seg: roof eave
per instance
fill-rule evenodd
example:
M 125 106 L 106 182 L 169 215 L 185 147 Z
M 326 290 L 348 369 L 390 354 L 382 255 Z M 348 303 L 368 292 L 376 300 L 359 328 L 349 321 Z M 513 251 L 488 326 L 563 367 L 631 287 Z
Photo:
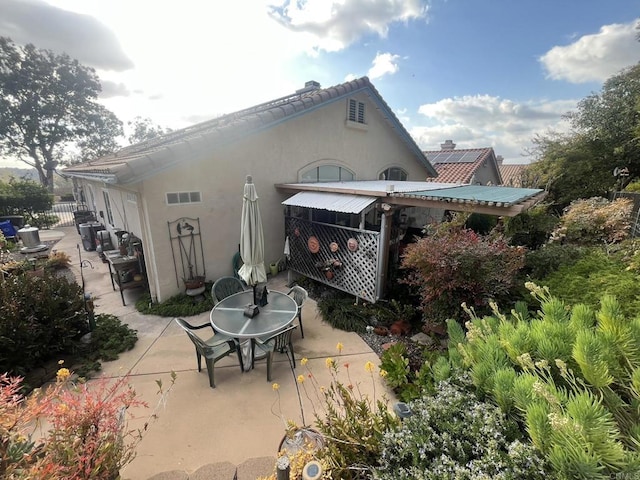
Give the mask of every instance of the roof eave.
M 105 183 L 110 184 L 118 184 L 118 178 L 116 174 L 111 174 L 83 172 L 76 172 L 72 171 L 64 170 L 63 175 L 71 177 L 83 179 Z

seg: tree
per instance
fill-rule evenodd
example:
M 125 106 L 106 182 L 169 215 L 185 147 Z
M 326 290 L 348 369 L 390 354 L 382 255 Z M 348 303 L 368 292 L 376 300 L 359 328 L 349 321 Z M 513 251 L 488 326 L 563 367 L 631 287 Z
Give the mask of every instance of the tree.
M 625 184 L 640 176 L 640 63 L 622 71 L 605 82 L 600 93 L 592 94 L 579 102 L 576 111 L 567 115 L 574 130 L 566 136 L 554 135 L 541 136 L 534 140 L 539 160 L 530 167 L 530 173 L 536 179 L 538 187 L 547 188 L 549 201 L 558 208 L 563 208 L 573 200 L 595 196 L 605 196 L 613 188 L 623 188 Z M 618 184 L 613 174 L 615 168 L 628 168 L 629 175 L 622 184 Z
M 154 124 L 150 118 L 143 118 L 138 116 L 133 121 L 129 121 L 127 125 L 134 130 L 127 138 L 130 144 L 134 144 L 153 139 L 171 132 L 173 130 L 165 126 L 164 128 Z
M 41 184 L 52 191 L 54 173 L 57 166 L 69 160 L 72 152 L 77 154 L 76 160 L 99 156 L 113 151 L 117 148 L 116 137 L 122 134 L 122 125 L 115 115 L 96 101 L 102 87 L 94 70 L 84 66 L 66 54 L 58 55 L 48 50 L 41 50 L 30 44 L 23 47 L 15 44 L 8 38 L 0 36 L 0 153 L 13 156 L 37 170 Z

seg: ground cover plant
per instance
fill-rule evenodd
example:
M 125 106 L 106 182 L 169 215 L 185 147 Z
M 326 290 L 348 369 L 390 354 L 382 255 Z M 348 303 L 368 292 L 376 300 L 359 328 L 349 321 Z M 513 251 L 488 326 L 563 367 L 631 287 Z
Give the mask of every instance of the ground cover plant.
M 545 461 L 522 436 L 517 424 L 500 411 L 496 406 L 479 400 L 471 390 L 468 375 L 463 374 L 437 384 L 434 394 L 425 395 L 409 403 L 412 414 L 404 419 L 400 427 L 385 431 L 382 442 L 382 455 L 378 466 L 374 470 L 373 478 L 379 480 L 401 480 L 498 479 L 527 480 L 542 479 L 548 477 L 548 468 Z
M 211 296 L 212 283 L 206 283 L 202 298 L 196 299 L 183 293 L 178 294 L 171 297 L 164 302 L 160 303 L 153 303 L 149 293 L 143 294 L 135 304 L 136 308 L 140 313 L 148 315 L 156 315 L 164 317 L 186 317 L 199 314 L 211 310 L 213 304 L 213 300 Z

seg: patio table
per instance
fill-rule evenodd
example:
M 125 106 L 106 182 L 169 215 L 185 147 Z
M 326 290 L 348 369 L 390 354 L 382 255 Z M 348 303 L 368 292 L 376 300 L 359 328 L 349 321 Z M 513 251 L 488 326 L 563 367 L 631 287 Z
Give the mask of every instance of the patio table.
M 275 291 L 268 291 L 268 304 L 259 308 L 259 313 L 252 318 L 244 315 L 245 307 L 253 303 L 253 290 L 249 290 L 234 294 L 225 298 L 215 305 L 210 314 L 210 322 L 215 330 L 235 338 L 241 343 L 241 348 L 244 371 L 250 370 L 252 365 L 252 356 L 251 339 L 267 337 L 278 332 L 293 322 L 297 314 L 297 305 L 293 298 L 281 292 Z

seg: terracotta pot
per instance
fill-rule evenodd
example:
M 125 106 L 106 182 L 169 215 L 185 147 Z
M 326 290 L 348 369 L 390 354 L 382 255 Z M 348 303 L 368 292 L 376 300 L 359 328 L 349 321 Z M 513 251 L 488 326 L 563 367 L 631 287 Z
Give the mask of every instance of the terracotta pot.
M 334 277 L 334 273 L 330 270 L 327 270 L 325 273 L 326 278 L 330 280 Z
M 373 331 L 374 333 L 380 336 L 386 336 L 390 333 L 389 332 L 387 328 L 382 326 L 377 326 L 379 327 L 375 327 Z

